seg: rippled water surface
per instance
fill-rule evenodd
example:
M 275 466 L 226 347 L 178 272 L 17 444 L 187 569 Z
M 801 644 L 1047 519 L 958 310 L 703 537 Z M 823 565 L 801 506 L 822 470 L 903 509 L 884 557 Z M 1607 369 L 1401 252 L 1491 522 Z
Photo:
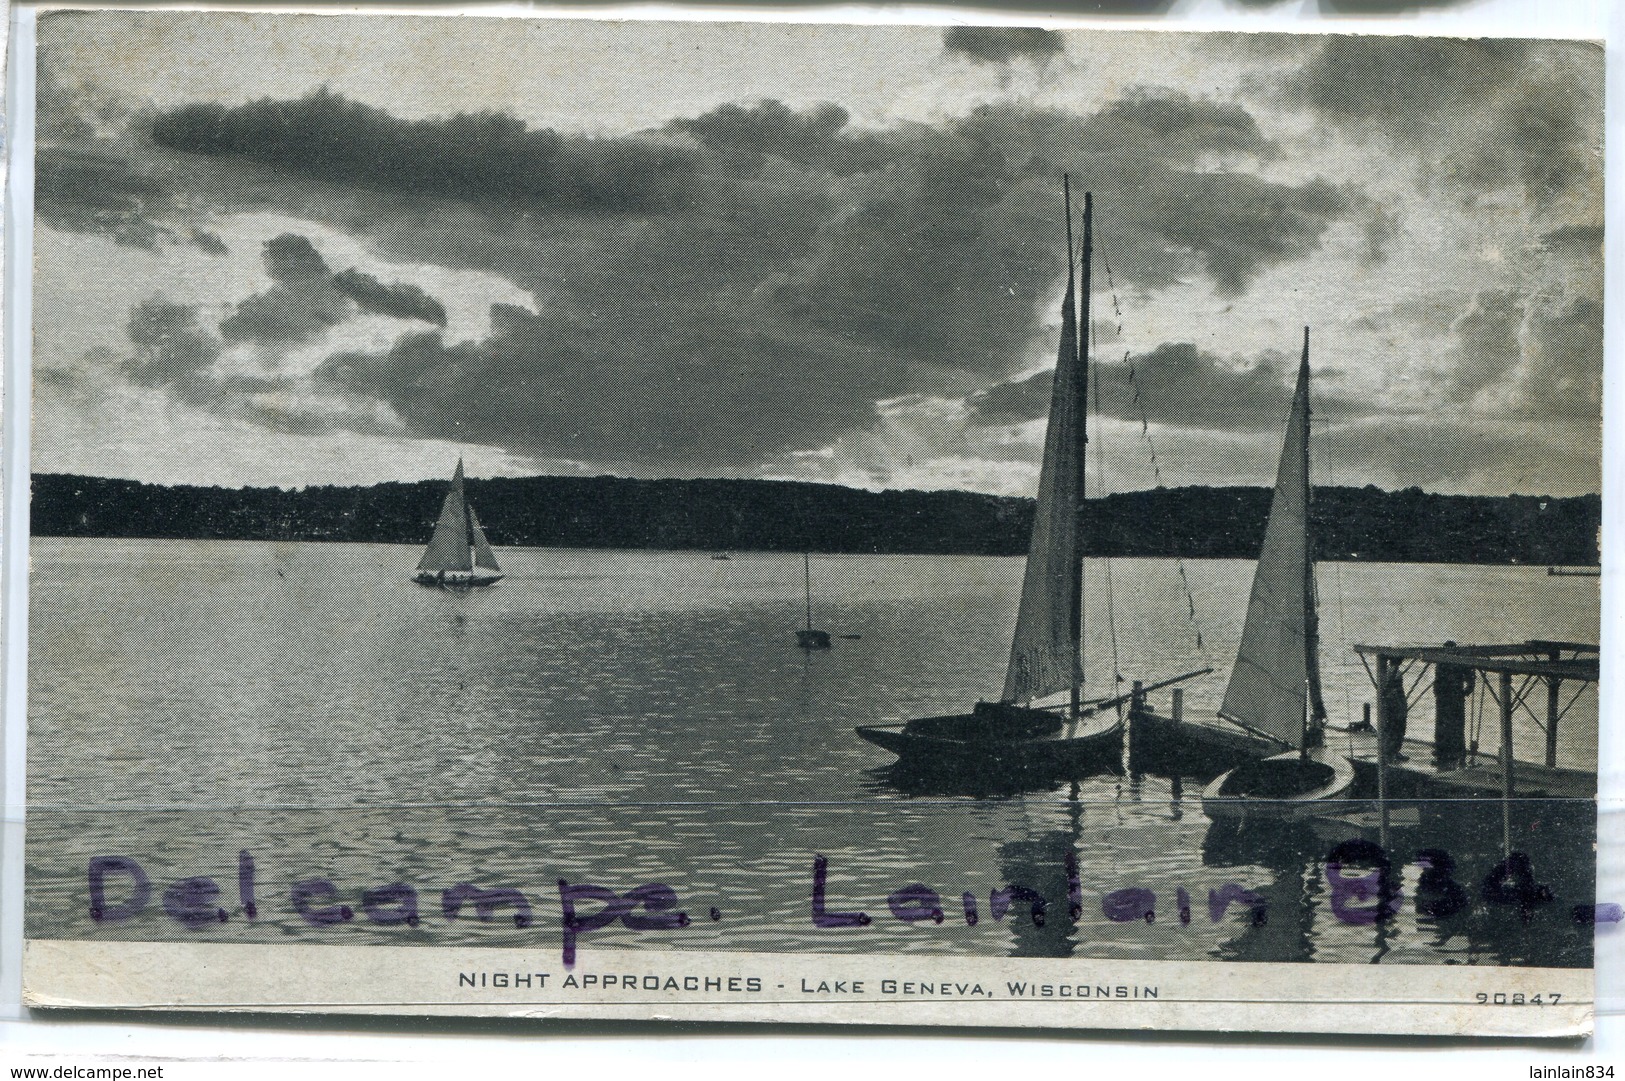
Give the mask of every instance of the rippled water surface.
M 488 590 L 453 595 L 409 584 L 417 550 L 392 546 L 37 539 L 32 546 L 27 920 L 31 937 L 553 945 L 559 940 L 557 881 L 671 885 L 696 919 L 681 931 L 595 931 L 593 942 L 683 949 L 945 953 L 1200 959 L 1589 964 L 1589 934 L 1567 915 L 1592 892 L 1590 807 L 1521 816 L 1517 835 L 1558 900 L 1527 915 L 1482 904 L 1446 921 L 1416 914 L 1417 847 L 1448 848 L 1472 890 L 1502 856 L 1499 808 L 1473 804 L 1428 817 L 1393 843 L 1400 913 L 1375 928 L 1335 918 L 1324 860 L 1337 826 L 1240 837 L 1211 833 L 1198 801 L 1201 778 L 1114 772 L 1020 793 L 972 793 L 893 778 L 886 753 L 857 739 L 853 725 L 956 710 L 999 692 L 1020 581 L 1019 558 L 814 556 L 815 622 L 839 637 L 830 651 L 805 655 L 793 645 L 803 606 L 799 555 L 505 550 L 506 581 Z M 1597 640 L 1596 579 L 1547 577 L 1542 568 L 1347 564 L 1319 568 L 1328 706 L 1336 724 L 1357 716 L 1370 691 L 1353 642 Z M 1089 669 L 1105 694 L 1115 648 L 1122 675 L 1149 681 L 1212 664 L 1219 672 L 1189 685 L 1185 706 L 1193 715 L 1216 708 L 1244 615 L 1252 565 L 1228 560 L 1186 564 L 1196 621 L 1172 561 L 1124 560 L 1090 564 Z M 98 854 L 134 858 L 153 880 L 153 902 L 138 917 L 98 924 L 88 918 L 87 861 Z M 440 890 L 459 882 L 521 890 L 536 909 L 533 925 L 440 918 Z M 168 883 L 196 875 L 219 881 L 227 920 L 191 929 L 165 915 L 159 899 Z M 356 918 L 318 928 L 290 908 L 292 883 L 328 879 Z M 413 885 L 425 910 L 416 926 L 364 918 L 361 891 L 394 883 Z M 1594 767 L 1597 705 L 1588 692 L 1562 721 L 1560 762 Z M 827 856 L 829 907 L 871 912 L 866 928 L 816 928 L 808 915 L 814 854 Z M 945 897 L 945 921 L 902 922 L 887 912 L 888 893 L 919 882 Z M 988 919 L 988 893 L 1017 883 L 1052 901 L 1041 926 L 1019 904 L 1005 920 Z M 1229 882 L 1259 894 L 1269 917 L 1260 924 L 1239 907 L 1213 921 L 1206 899 Z M 1158 896 L 1154 920 L 1111 921 L 1102 896 L 1132 887 Z M 260 911 L 248 920 L 235 887 L 240 850 L 252 855 Z M 1544 737 L 1522 716 L 1516 742 L 1532 758 Z M 962 893 L 979 897 L 980 922 L 963 919 Z M 1195 899 L 1188 924 L 1176 916 L 1178 890 Z M 1079 868 L 1069 911 L 1068 855 Z

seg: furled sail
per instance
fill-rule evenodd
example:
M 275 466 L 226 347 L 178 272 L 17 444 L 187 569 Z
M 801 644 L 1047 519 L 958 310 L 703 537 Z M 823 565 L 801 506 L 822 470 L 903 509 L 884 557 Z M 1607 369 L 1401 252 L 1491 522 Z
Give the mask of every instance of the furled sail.
M 472 534 L 474 554 L 474 566 L 491 570 L 500 570 L 490 545 L 471 505 L 468 508 L 469 522 Z
M 1240 647 L 1219 715 L 1301 749 L 1312 731 L 1305 718 L 1312 709 L 1316 720 L 1324 718 L 1319 683 L 1312 559 L 1309 546 L 1308 379 L 1308 328 L 1263 544 L 1255 574 Z
M 1079 616 L 1082 564 L 1079 512 L 1081 497 L 1086 352 L 1080 351 L 1079 323 L 1074 296 L 1076 291 L 1068 205 L 1068 271 L 1066 296 L 1062 304 L 1062 324 L 1033 526 L 1015 631 L 1002 699 L 1006 702 L 1026 701 L 1078 686 L 1082 681 Z M 1087 300 L 1090 223 L 1090 205 L 1086 195 L 1084 215 L 1084 321 L 1088 318 Z
M 469 539 L 469 522 L 464 495 L 463 461 L 459 460 L 450 489 L 445 498 L 433 535 L 417 569 L 421 571 L 468 571 L 472 569 Z

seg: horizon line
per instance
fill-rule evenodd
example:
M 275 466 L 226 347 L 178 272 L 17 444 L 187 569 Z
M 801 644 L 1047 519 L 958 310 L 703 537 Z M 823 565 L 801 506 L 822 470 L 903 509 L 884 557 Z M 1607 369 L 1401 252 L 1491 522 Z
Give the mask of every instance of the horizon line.
M 989 492 L 963 488 L 866 488 L 834 481 L 777 477 L 637 477 L 611 473 L 585 474 L 546 473 L 476 477 L 464 474 L 467 482 L 550 480 L 595 481 L 607 480 L 640 483 L 690 483 L 707 482 L 805 485 L 872 494 L 950 494 L 1033 502 L 1037 496 Z M 373 488 L 390 485 L 446 484 L 449 480 L 433 477 L 405 480 L 297 485 L 293 486 L 245 484 L 234 486 L 188 482 L 143 481 L 136 478 L 60 471 L 30 470 L 30 481 L 38 477 L 78 477 L 166 488 L 202 488 L 223 491 L 262 491 L 301 492 L 323 488 Z M 1508 492 L 1503 494 L 1438 492 L 1415 484 L 1393 489 L 1369 483 L 1363 485 L 1341 484 L 1311 484 L 1311 489 L 1325 491 L 1374 489 L 1384 494 L 1399 494 L 1413 490 L 1442 498 L 1536 499 L 1601 499 L 1600 490 L 1563 495 Z M 1088 503 L 1121 495 L 1132 495 L 1160 491 L 1248 489 L 1271 490 L 1273 485 L 1265 483 L 1196 483 L 1127 489 L 1084 497 Z

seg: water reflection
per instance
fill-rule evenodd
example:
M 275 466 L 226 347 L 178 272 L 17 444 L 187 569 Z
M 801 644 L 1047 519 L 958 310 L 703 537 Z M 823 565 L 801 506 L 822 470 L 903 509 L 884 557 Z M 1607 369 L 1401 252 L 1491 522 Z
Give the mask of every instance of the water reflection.
M 555 913 L 558 877 L 622 888 L 664 881 L 697 911 L 726 912 L 659 941 L 608 927 L 595 940 L 614 947 L 1197 959 L 1589 964 L 1591 931 L 1568 918 L 1573 905 L 1594 902 L 1595 805 L 1542 803 L 1515 816 L 1513 840 L 1556 899 L 1527 912 L 1481 902 L 1482 881 L 1503 857 L 1499 805 L 1454 800 L 1387 838 L 1405 904 L 1384 928 L 1341 923 L 1331 911 L 1324 862 L 1332 847 L 1367 830 L 1219 836 L 1199 811 L 1200 784 L 1212 762 L 1110 762 L 1075 778 L 908 771 L 854 735 L 853 726 L 950 712 L 998 685 L 1020 582 L 1020 560 L 841 556 L 819 598 L 830 625 L 864 633 L 815 656 L 796 650 L 786 615 L 801 605 L 800 557 L 745 552 L 714 566 L 706 553 L 516 551 L 507 581 L 488 593 L 452 596 L 412 586 L 403 576 L 418 552 L 379 546 L 37 540 L 30 680 L 29 934 L 161 939 L 546 945 L 557 924 L 544 919 L 524 931 L 475 923 L 309 928 L 284 903 L 293 881 L 325 876 L 349 891 L 406 880 L 430 893 L 460 881 L 528 890 L 538 913 Z M 1349 632 L 1437 639 L 1437 576 L 1447 575 L 1462 621 L 1491 637 L 1583 638 L 1596 624 L 1595 587 L 1518 568 L 1344 567 Z M 98 853 L 137 857 L 156 883 L 207 874 L 230 884 L 239 850 L 253 849 L 264 893 L 261 915 L 195 931 L 154 911 L 117 927 L 88 924 L 85 866 Z M 1123 646 L 1154 672 L 1202 667 L 1186 636 L 1156 621 L 1165 564 L 1127 559 L 1113 565 L 1124 597 Z M 1252 567 L 1239 561 L 1190 564 L 1199 594 L 1236 598 L 1235 612 L 1215 612 L 1211 652 L 1233 651 Z M 829 933 L 808 919 L 808 872 L 814 852 L 829 856 L 833 903 L 877 915 L 861 933 Z M 1465 915 L 1423 904 L 1417 849 L 1447 850 L 1474 905 Z M 911 883 L 928 883 L 956 913 L 941 925 L 904 924 L 887 913 L 887 895 Z M 1208 919 L 1208 892 L 1230 884 L 1263 897 L 1269 922 L 1253 926 L 1238 902 L 1218 924 Z M 1156 923 L 1112 921 L 1102 903 L 1114 891 L 1144 889 L 1159 898 Z M 989 893 L 1017 884 L 1046 898 L 1042 926 L 1019 901 L 993 922 Z M 1223 681 L 1190 685 L 1186 708 L 1211 712 Z M 1191 898 L 1191 923 L 1165 915 L 1181 889 Z M 1082 868 L 1082 912 L 1075 911 L 1067 858 Z M 979 924 L 957 918 L 962 892 L 977 897 Z
M 1062 828 L 1038 831 L 1023 839 L 999 844 L 997 863 L 1006 883 L 1026 887 L 1045 902 L 1040 916 L 1018 900 L 1012 907 L 1009 920 L 1011 943 L 1009 955 L 1020 957 L 1069 957 L 1077 950 L 1079 924 L 1082 913 L 1082 897 L 1076 871 L 1085 815 L 1077 783 L 1071 784 Z
M 1303 962 L 1314 960 L 1313 928 L 1315 920 L 1314 852 L 1316 843 L 1312 833 L 1289 823 L 1264 829 L 1240 827 L 1229 822 L 1210 825 L 1204 838 L 1201 853 L 1204 866 L 1224 869 L 1233 874 L 1239 868 L 1247 868 L 1241 877 L 1246 895 L 1234 890 L 1229 898 L 1220 897 L 1242 912 L 1241 929 L 1212 952 L 1216 959 L 1242 961 Z
M 1075 801 L 1082 781 L 1092 778 L 1108 778 L 1122 775 L 1121 765 L 1109 759 L 1100 759 L 1070 776 L 1049 774 L 1027 770 L 1016 771 L 994 770 L 961 770 L 901 762 L 866 772 L 866 785 L 871 791 L 898 794 L 914 799 L 959 797 L 975 799 L 1009 800 L 1024 796 L 1041 798 L 1047 794 L 1068 790 L 1073 794 L 1068 798 Z

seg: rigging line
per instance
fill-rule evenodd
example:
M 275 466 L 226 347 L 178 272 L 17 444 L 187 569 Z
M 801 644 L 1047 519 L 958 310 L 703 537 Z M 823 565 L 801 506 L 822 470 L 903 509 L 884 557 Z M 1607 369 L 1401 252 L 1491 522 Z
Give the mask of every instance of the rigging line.
M 1558 715 L 1557 719 L 1561 720 L 1578 699 L 1590 687 L 1589 683 L 1582 683 L 1568 703 L 1567 705 L 1563 706 Z
M 1114 688 L 1124 681 L 1121 673 L 1117 632 L 1115 624 L 1112 562 L 1108 548 L 1103 558 L 1106 583 L 1107 620 L 1111 647 L 1113 683 Z M 1102 438 L 1097 434 L 1096 445 L 1096 464 L 1099 496 L 1102 500 L 1106 492 L 1105 458 Z M 1097 433 L 1101 430 L 1099 422 L 1101 412 L 1100 365 L 1096 364 L 1093 371 L 1095 413 L 1097 421 Z M 1098 338 L 1091 325 L 1090 334 L 1098 353 Z
M 1156 489 L 1165 489 L 1154 441 L 1149 430 L 1148 416 L 1131 350 L 1125 349 L 1123 361 L 1128 373 L 1132 400 L 1141 423 L 1141 435 L 1148 449 Z M 1194 636 L 1196 648 L 1199 654 L 1205 650 L 1204 634 L 1196 613 L 1194 599 L 1183 560 L 1173 536 L 1173 522 L 1170 516 L 1165 520 L 1168 528 L 1165 536 L 1168 550 L 1174 557 L 1189 615 L 1188 620 Z M 1098 244 L 1116 319 L 1115 328 L 1120 339 L 1123 331 L 1121 306 L 1104 244 Z M 1096 399 L 1097 417 L 1099 407 L 1098 364 L 1096 370 Z M 1092 320 L 1088 332 L 1094 334 Z M 1098 353 L 1098 335 L 1095 339 Z
M 1337 597 L 1339 647 L 1345 654 L 1349 651 L 1344 606 L 1344 589 L 1341 574 L 1342 558 L 1334 559 L 1334 586 Z M 1331 455 L 1323 454 L 1322 470 L 1326 478 L 1328 490 L 1335 489 L 1336 484 Z M 1345 717 L 1352 717 L 1352 702 L 1347 681 L 1343 680 L 1343 692 L 1345 700 Z M 1325 418 L 1323 413 L 1320 418 L 1325 424 Z
M 1517 705 L 1523 709 L 1543 733 L 1546 729 L 1546 723 L 1528 702 L 1528 691 L 1537 681 L 1544 683 L 1539 677 L 1531 674 L 1525 677 L 1524 683 L 1520 686 L 1517 697 Z

